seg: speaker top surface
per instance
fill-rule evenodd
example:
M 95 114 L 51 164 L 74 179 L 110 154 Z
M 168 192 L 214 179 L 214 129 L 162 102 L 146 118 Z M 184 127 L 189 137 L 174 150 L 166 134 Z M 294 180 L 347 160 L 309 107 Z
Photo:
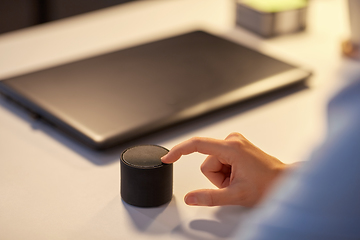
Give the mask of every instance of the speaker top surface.
M 123 152 L 122 157 L 123 162 L 132 167 L 139 168 L 157 168 L 162 166 L 163 164 L 161 161 L 161 157 L 167 154 L 168 150 L 167 149 L 160 146 L 154 145 L 139 145 L 141 146 L 136 146 L 128 149 Z

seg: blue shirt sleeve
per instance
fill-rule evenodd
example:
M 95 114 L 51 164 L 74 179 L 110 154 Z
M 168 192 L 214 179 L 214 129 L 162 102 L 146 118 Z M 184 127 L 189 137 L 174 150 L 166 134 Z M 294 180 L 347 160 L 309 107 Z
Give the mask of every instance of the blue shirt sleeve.
M 314 152 L 309 160 L 303 163 L 301 167 L 285 174 L 269 195 L 252 213 L 240 229 L 236 237 L 238 239 L 254 239 L 259 240 L 272 239 L 276 240 L 289 239 L 293 240 L 302 239 L 339 239 L 343 240 L 360 239 L 360 80 L 343 90 L 329 103 L 328 116 L 329 121 L 327 137 L 323 145 Z

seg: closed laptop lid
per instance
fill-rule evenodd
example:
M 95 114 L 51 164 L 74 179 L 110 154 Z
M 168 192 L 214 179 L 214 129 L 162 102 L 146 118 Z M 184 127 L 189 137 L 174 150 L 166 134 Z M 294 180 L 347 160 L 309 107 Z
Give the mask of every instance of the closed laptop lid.
M 4 80 L 0 82 L 0 90 L 28 109 L 84 143 L 94 148 L 103 148 L 112 146 L 149 132 L 208 112 L 286 85 L 300 81 L 309 76 L 309 72 L 219 37 L 204 32 L 198 31 L 118 51 Z

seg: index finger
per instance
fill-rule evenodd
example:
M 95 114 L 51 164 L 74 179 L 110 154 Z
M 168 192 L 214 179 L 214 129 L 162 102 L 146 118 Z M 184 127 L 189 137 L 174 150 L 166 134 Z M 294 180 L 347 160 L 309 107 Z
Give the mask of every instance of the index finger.
M 226 145 L 224 140 L 219 140 L 211 138 L 199 137 L 193 137 L 175 146 L 161 159 L 163 163 L 172 163 L 176 161 L 183 155 L 187 155 L 192 153 L 197 152 L 204 154 L 218 156 L 216 157 L 221 158 L 226 150 Z

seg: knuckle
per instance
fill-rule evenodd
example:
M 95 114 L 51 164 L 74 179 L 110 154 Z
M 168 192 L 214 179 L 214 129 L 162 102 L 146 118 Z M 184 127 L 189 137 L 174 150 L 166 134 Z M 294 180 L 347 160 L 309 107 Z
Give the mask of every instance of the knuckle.
M 215 198 L 213 194 L 210 193 L 212 192 L 207 192 L 206 195 L 207 201 L 207 205 L 210 206 L 214 206 L 218 205 L 217 200 L 216 202 Z
M 234 140 L 229 140 L 227 143 L 230 148 L 234 149 L 239 150 L 243 148 L 245 144 L 244 140 L 241 140 L 238 139 Z
M 192 137 L 190 140 L 192 143 L 196 145 L 197 144 L 200 142 L 201 142 L 201 137 L 200 137 L 194 136 L 196 137 Z
M 204 174 L 206 171 L 206 167 L 205 163 L 202 163 L 200 167 L 201 172 Z
M 244 136 L 241 134 L 237 132 L 233 132 L 229 134 L 226 139 L 244 139 Z
M 240 150 L 244 148 L 247 145 L 248 141 L 243 135 L 237 132 L 230 133 L 226 140 L 226 143 L 229 147 L 233 149 Z
M 207 166 L 206 162 L 203 162 L 200 167 L 201 172 L 206 176 L 206 175 L 208 171 L 208 164 Z

